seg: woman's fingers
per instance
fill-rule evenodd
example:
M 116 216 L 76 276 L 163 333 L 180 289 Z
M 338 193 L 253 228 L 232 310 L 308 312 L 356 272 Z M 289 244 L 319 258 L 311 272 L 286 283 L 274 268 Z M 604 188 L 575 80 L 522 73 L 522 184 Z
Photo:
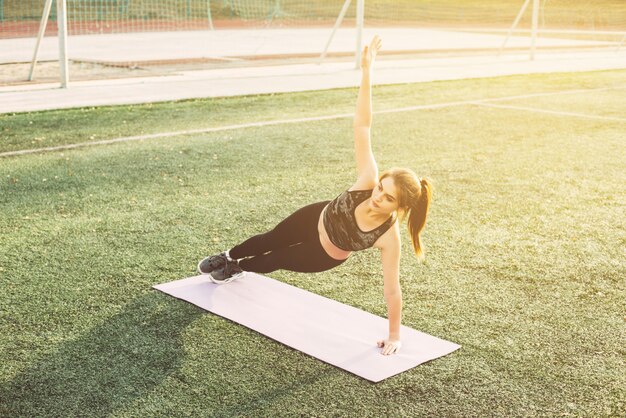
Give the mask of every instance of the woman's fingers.
M 385 347 L 384 351 L 383 349 L 383 354 L 386 355 L 392 354 L 397 352 L 399 348 L 400 347 L 395 344 L 387 344 Z
M 381 340 L 377 342 L 378 347 L 383 349 L 380 354 L 386 355 L 395 354 L 393 353 L 398 353 L 401 346 L 401 343 L 398 341 L 390 342 L 387 340 Z
M 369 68 L 374 61 L 378 51 L 380 50 L 382 44 L 379 36 L 377 34 L 372 40 L 369 46 L 368 45 L 364 46 L 363 51 L 361 57 L 361 68 Z
M 374 51 L 378 51 L 381 47 L 382 43 L 380 37 L 377 35 L 375 35 L 371 42 L 371 49 Z
M 389 345 L 383 352 L 384 355 L 387 355 L 395 353 L 398 351 L 398 347 L 394 345 Z

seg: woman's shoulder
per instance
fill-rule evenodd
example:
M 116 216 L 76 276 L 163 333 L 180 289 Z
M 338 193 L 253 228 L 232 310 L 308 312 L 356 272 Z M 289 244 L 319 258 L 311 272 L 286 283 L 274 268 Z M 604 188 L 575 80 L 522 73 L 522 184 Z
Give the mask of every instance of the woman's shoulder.
M 381 249 L 397 247 L 398 249 L 401 245 L 401 239 L 399 222 L 394 222 L 376 241 L 373 246 L 373 247 Z

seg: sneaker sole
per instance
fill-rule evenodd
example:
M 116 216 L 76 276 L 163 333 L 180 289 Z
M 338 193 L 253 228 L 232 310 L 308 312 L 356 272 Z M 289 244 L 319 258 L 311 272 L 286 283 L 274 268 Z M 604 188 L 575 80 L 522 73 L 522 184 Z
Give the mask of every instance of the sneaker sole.
M 197 266 L 197 272 L 201 275 L 210 275 L 210 273 L 206 273 L 201 271 L 200 269 L 200 265 L 204 259 L 200 260 L 200 261 Z
M 234 280 L 241 278 L 245 276 L 245 272 L 241 272 L 233 275 L 230 277 L 223 280 L 214 279 L 210 272 L 205 274 L 209 276 L 210 281 L 216 284 L 226 284 L 231 282 Z

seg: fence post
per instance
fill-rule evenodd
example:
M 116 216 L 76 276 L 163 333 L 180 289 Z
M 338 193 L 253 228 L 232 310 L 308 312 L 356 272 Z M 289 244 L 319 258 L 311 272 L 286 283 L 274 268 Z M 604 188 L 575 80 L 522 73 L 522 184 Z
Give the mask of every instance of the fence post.
M 531 41 L 530 60 L 534 60 L 535 56 L 536 42 L 537 38 L 538 22 L 539 4 L 539 0 L 533 0 L 532 22 Z
M 364 23 L 364 6 L 365 0 L 357 0 L 356 21 L 356 40 L 355 63 L 355 68 L 358 69 L 360 68 L 361 53 L 362 47 L 361 45 L 362 41 L 362 34 Z
M 34 52 L 29 74 L 28 81 L 33 81 L 34 72 L 37 61 L 38 54 L 42 38 L 45 36 L 45 32 L 47 25 L 50 13 L 52 6 L 53 0 L 46 0 L 42 14 L 41 18 Z
M 502 53 L 506 44 L 517 26 L 528 5 L 530 0 L 525 0 L 525 1 L 508 32 L 502 44 L 498 53 L 499 57 Z
M 67 51 L 67 13 L 66 0 L 57 0 L 57 22 L 59 46 L 59 59 L 61 78 L 61 88 L 68 88 L 69 75 Z
M 321 64 L 325 57 L 327 53 L 331 42 L 334 37 L 337 30 L 341 24 L 348 8 L 352 0 L 346 0 L 342 8 L 336 21 L 330 36 L 327 42 L 324 50 L 319 59 L 318 64 Z
M 214 30 L 212 19 L 211 10 L 211 5 L 210 0 L 207 0 L 207 12 L 209 27 L 210 30 Z

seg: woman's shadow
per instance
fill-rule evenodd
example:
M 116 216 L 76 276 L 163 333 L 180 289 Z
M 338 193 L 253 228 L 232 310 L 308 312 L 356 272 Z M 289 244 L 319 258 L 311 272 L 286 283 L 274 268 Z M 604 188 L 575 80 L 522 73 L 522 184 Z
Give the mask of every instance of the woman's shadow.
M 168 376 L 180 368 L 184 355 L 180 335 L 190 323 L 203 314 L 202 310 L 190 305 L 180 303 L 156 291 L 152 291 L 135 299 L 120 312 L 73 341 L 62 343 L 45 357 L 0 386 L 0 416 L 103 416 L 122 408 L 148 393 Z

